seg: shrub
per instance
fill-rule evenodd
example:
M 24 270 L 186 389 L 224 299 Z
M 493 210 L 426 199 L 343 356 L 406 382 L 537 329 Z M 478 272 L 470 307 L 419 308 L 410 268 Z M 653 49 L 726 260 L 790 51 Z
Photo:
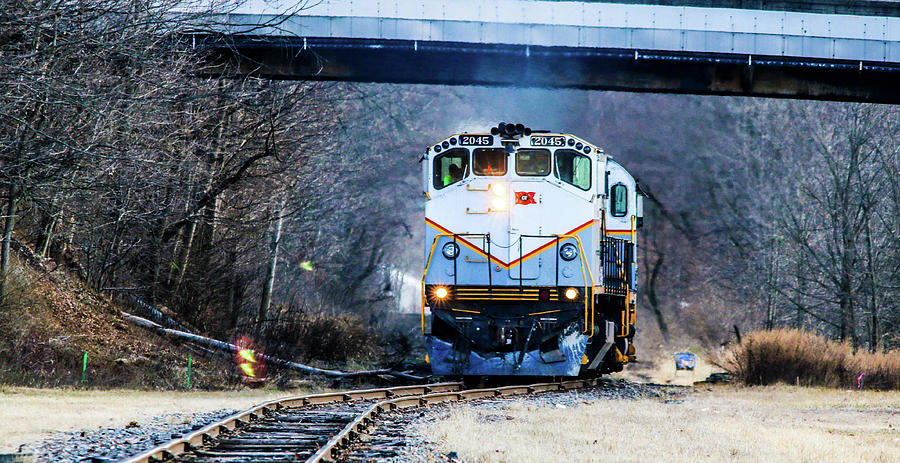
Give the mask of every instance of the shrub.
M 382 339 L 371 331 L 359 316 L 348 314 L 339 315 L 298 313 L 286 320 L 281 320 L 277 327 L 268 333 L 267 341 L 281 346 L 284 354 L 307 361 L 314 360 L 329 363 L 359 361 L 375 361 L 382 353 Z
M 864 388 L 885 390 L 900 389 L 900 351 L 881 353 L 854 352 L 850 343 L 830 341 L 817 334 L 793 329 L 781 329 L 769 331 L 757 331 L 746 336 L 743 343 L 735 346 L 726 356 L 722 366 L 738 380 L 749 385 L 766 385 L 780 382 L 792 384 L 797 383 L 804 385 L 832 387 L 856 387 L 859 374 L 865 373 Z

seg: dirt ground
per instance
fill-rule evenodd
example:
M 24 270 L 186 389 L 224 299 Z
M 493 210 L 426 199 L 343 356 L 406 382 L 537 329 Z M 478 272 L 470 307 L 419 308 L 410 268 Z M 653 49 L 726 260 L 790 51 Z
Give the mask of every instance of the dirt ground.
M 427 440 L 438 443 L 441 454 L 456 452 L 463 462 L 591 462 L 595 461 L 676 462 L 719 461 L 750 462 L 900 462 L 900 392 L 845 391 L 787 386 L 744 388 L 728 386 L 698 388 L 681 400 L 654 398 L 635 400 L 606 400 L 587 402 L 573 408 L 561 409 L 525 399 L 511 403 L 501 411 L 462 406 L 454 410 L 447 419 L 440 420 L 421 430 Z M 504 419 L 496 419 L 498 412 Z
M 663 384 L 689 386 L 708 377 L 711 373 L 724 371 L 722 369 L 712 364 L 708 359 L 701 355 L 697 356 L 696 370 L 690 371 L 685 370 L 676 371 L 673 355 L 660 354 L 648 359 L 644 359 L 637 363 L 629 364 L 622 372 L 609 375 L 614 378 L 621 378 L 637 382 L 649 382 Z
M 133 421 L 141 422 L 155 416 L 176 413 L 193 413 L 227 409 L 244 409 L 261 402 L 281 397 L 307 394 L 311 391 L 246 390 L 207 392 L 139 391 L 94 391 L 55 389 L 0 388 L 0 453 L 13 452 L 24 443 L 46 438 L 59 431 L 74 431 L 123 426 Z

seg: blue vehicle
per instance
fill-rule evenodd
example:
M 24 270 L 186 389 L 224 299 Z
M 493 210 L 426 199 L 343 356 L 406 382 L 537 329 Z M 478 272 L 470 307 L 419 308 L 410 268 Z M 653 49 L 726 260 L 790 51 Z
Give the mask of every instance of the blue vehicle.
M 642 196 L 633 177 L 601 149 L 576 136 L 532 130 L 518 124 L 501 124 L 487 133 L 454 134 L 426 148 L 423 165 L 423 187 L 426 198 L 425 267 L 422 284 L 422 330 L 427 339 L 428 359 L 435 375 L 470 376 L 590 376 L 623 369 L 623 365 L 635 359 L 634 336 L 636 292 L 635 242 L 642 223 Z

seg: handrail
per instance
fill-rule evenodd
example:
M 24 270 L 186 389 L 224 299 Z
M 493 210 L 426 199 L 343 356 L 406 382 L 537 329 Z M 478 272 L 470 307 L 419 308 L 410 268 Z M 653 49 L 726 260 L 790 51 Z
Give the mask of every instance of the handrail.
M 603 263 L 603 279 L 602 283 L 604 290 L 610 289 L 623 294 L 627 291 L 626 287 L 630 279 L 623 268 L 629 247 L 633 245 L 627 239 L 621 239 L 608 236 L 601 240 L 601 252 Z M 606 278 L 617 279 L 621 284 L 617 286 L 607 286 Z M 633 258 L 629 261 L 634 265 Z M 622 245 L 622 249 L 618 248 Z
M 583 280 L 585 284 L 585 293 L 584 297 L 585 307 L 585 334 L 588 330 L 587 328 L 588 322 L 588 315 L 589 311 L 588 306 L 588 297 L 590 300 L 590 333 L 589 338 L 594 335 L 594 302 L 593 293 L 594 281 L 590 266 L 586 258 L 580 237 L 576 235 L 563 234 L 561 235 L 551 235 L 554 236 L 561 237 L 570 239 L 574 239 L 577 243 L 579 250 L 579 254 L 583 276 Z M 590 298 L 587 293 L 588 293 L 587 278 L 590 277 Z M 585 268 L 587 269 L 587 273 L 585 273 Z M 556 258 L 559 259 L 558 253 Z
M 440 233 L 435 236 L 432 244 L 423 274 L 421 286 L 421 330 L 424 336 L 425 334 L 425 307 L 426 303 L 425 282 L 429 267 L 434 254 L 438 239 L 441 236 L 452 236 L 445 233 Z
M 425 282 L 434 254 L 437 244 L 439 238 L 443 236 L 455 238 L 457 236 L 488 236 L 488 234 L 464 233 L 460 234 L 438 233 L 434 237 L 421 281 L 421 302 L 420 306 L 421 318 L 421 330 L 424 335 L 425 333 L 425 307 L 426 303 Z M 490 270 L 490 265 L 488 267 Z
M 632 265 L 631 274 L 634 275 L 635 271 L 636 264 L 637 258 L 637 245 L 636 238 L 637 240 L 636 229 L 636 216 L 632 215 L 631 226 L 632 224 Z M 636 323 L 636 299 L 634 305 L 633 311 L 629 305 L 629 323 Z M 634 281 L 633 277 L 631 280 Z
M 589 338 L 594 335 L 594 300 L 593 296 L 594 280 L 590 265 L 587 261 L 582 242 L 578 235 L 566 234 L 546 235 L 550 237 L 569 239 L 574 239 L 578 245 L 580 262 L 583 278 L 584 287 L 585 325 L 585 333 L 590 332 Z M 487 236 L 487 234 L 460 234 L 438 233 L 434 237 L 423 274 L 421 286 L 421 302 L 420 306 L 421 318 L 421 330 L 425 335 L 425 307 L 426 303 L 425 282 L 436 247 L 439 238 L 443 236 L 451 237 L 462 236 Z M 589 324 L 590 328 L 586 328 Z M 558 252 L 557 259 L 559 259 Z
M 622 333 L 620 337 L 624 337 L 630 334 L 629 318 L 630 312 L 629 304 L 630 294 L 630 286 L 631 284 L 629 276 L 626 272 L 622 258 L 619 254 L 618 246 L 613 246 L 612 249 L 615 259 L 615 265 L 618 269 L 618 276 L 621 281 L 624 282 L 625 290 L 625 298 L 624 300 L 625 306 L 621 316 L 621 327 Z M 623 240 L 621 240 L 625 245 L 630 244 L 632 245 L 632 265 L 634 262 L 634 244 Z

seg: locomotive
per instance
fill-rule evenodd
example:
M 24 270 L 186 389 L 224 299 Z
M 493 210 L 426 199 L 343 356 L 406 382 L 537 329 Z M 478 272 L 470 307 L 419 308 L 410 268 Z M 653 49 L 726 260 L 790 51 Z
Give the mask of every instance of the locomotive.
M 433 374 L 464 377 L 517 376 L 587 377 L 620 370 L 635 358 L 634 338 L 636 315 L 636 238 L 642 223 L 643 196 L 633 176 L 598 147 L 574 135 L 529 129 L 522 124 L 500 124 L 488 133 L 457 133 L 427 147 L 421 162 L 425 197 L 425 264 L 421 289 L 421 330 L 426 337 L 427 355 Z

